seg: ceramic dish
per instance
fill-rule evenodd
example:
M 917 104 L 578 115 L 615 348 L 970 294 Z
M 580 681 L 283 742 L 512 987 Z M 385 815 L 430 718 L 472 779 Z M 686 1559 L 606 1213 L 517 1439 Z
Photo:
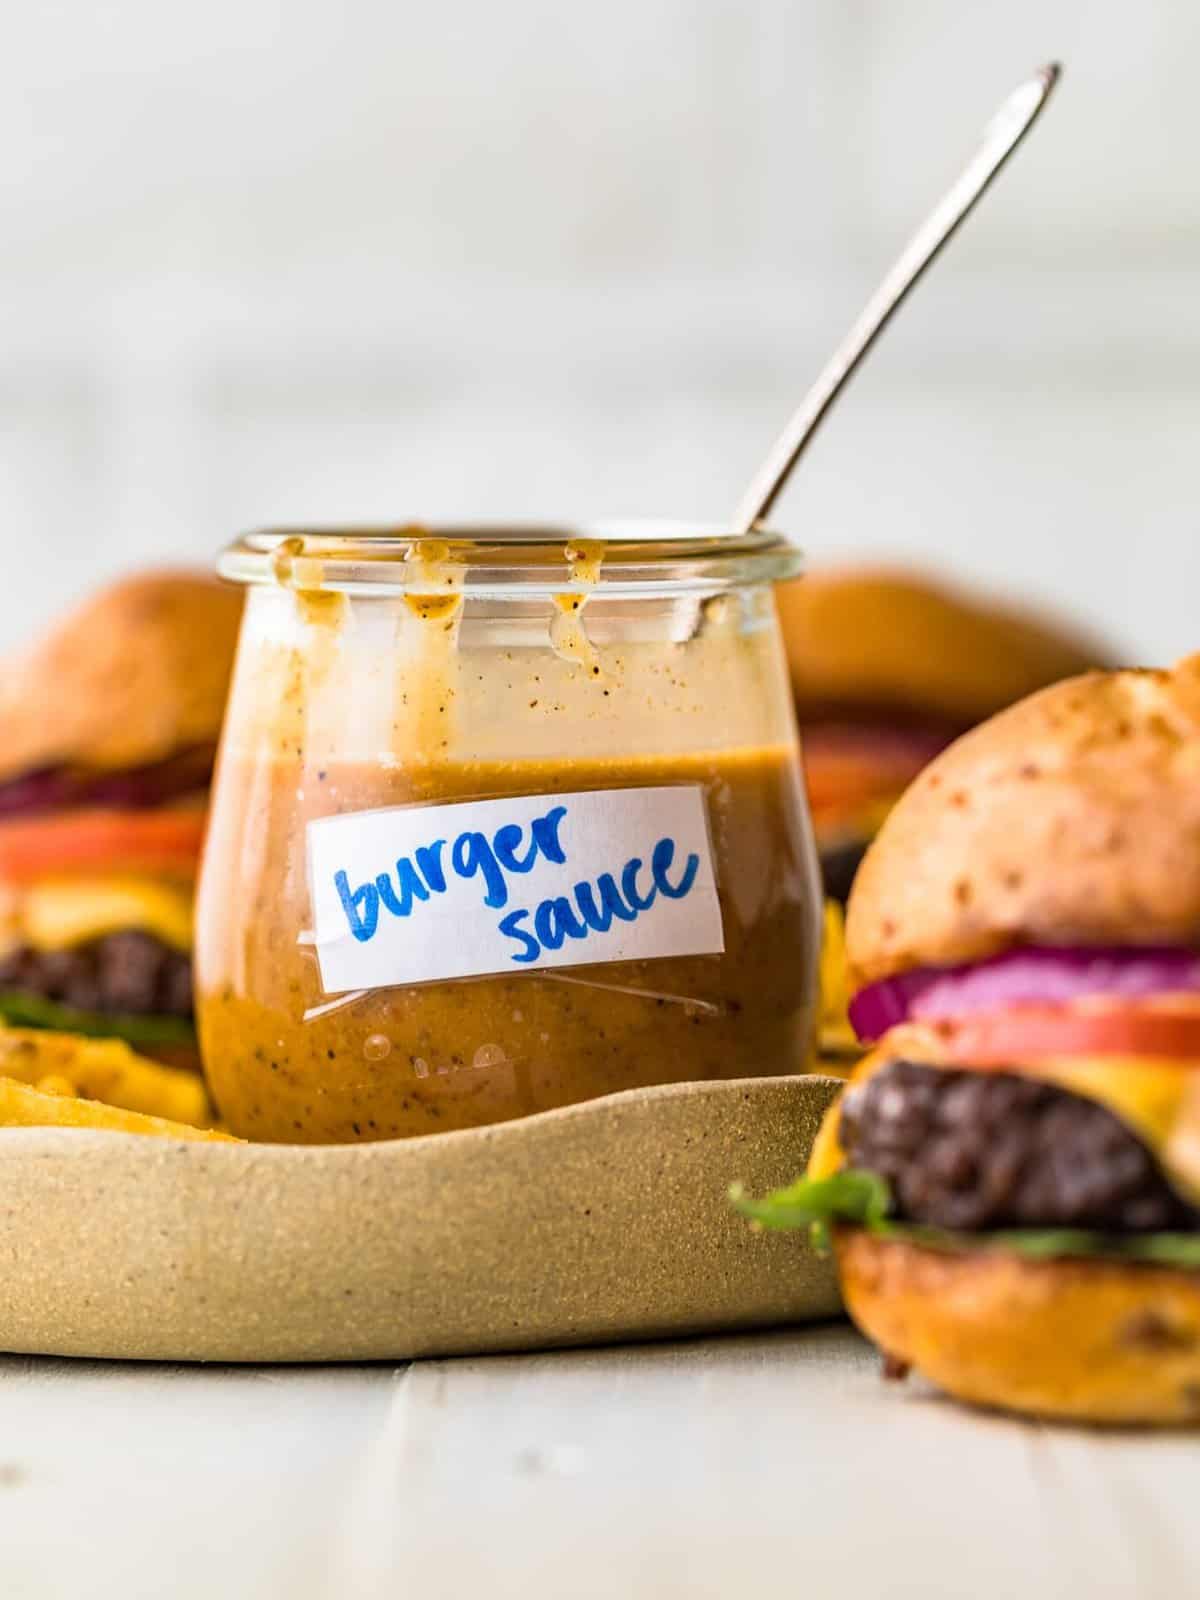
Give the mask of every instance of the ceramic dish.
M 491 1127 L 390 1143 L 319 1147 L 203 1144 L 49 1128 L 0 1132 L 0 1171 L 6 1198 L 0 1230 L 5 1270 L 0 1281 L 0 1348 L 13 1352 L 120 1358 L 252 1362 L 399 1359 L 679 1335 L 827 1317 L 840 1309 L 833 1269 L 793 1236 L 754 1236 L 728 1206 L 726 1190 L 734 1178 L 758 1192 L 790 1180 L 801 1167 L 839 1079 L 812 1075 L 645 1088 Z

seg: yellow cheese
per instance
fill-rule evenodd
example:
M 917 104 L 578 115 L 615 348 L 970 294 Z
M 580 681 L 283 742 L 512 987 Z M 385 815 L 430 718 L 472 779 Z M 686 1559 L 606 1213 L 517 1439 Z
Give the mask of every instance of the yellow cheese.
M 1051 1057 L 1005 1065 L 1004 1070 L 1054 1085 L 1107 1108 L 1140 1138 L 1178 1189 L 1189 1199 L 1200 1204 L 1200 1061 L 1165 1057 L 1080 1055 Z M 945 1060 L 945 1049 L 930 1031 L 912 1023 L 892 1030 L 860 1064 L 850 1078 L 850 1084 L 861 1083 L 897 1058 L 949 1070 L 970 1070 L 966 1063 Z M 813 1178 L 828 1176 L 845 1163 L 839 1135 L 839 1113 L 837 1103 L 827 1115 L 814 1145 L 808 1171 Z M 974 1069 L 985 1073 L 997 1069 L 989 1067 Z
M 808 1177 L 817 1181 L 831 1176 L 845 1165 L 845 1157 L 840 1140 L 840 1107 L 842 1097 L 853 1084 L 863 1081 L 869 1074 L 864 1070 L 873 1058 L 867 1056 L 851 1074 L 846 1087 L 827 1112 L 815 1138 L 806 1172 Z M 878 1061 L 872 1070 L 877 1070 L 884 1064 Z
M 0 957 L 21 945 L 20 897 L 19 893 L 7 885 L 0 883 Z
M 184 953 L 192 947 L 193 904 L 190 888 L 136 877 L 104 876 L 100 877 L 48 879 L 31 886 L 24 894 L 18 914 L 23 941 L 40 950 L 63 950 L 118 931 L 137 930 L 151 934 Z
M 849 989 L 847 979 L 844 934 L 844 914 L 838 902 L 827 899 L 825 903 L 822 941 L 819 970 L 820 1000 L 817 1031 L 818 1054 L 827 1057 L 853 1057 L 861 1052 L 848 1017 Z

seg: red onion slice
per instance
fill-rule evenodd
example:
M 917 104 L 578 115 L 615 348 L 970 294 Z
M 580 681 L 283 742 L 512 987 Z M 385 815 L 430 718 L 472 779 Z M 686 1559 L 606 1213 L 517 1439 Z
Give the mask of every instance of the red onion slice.
M 859 1037 L 870 1042 L 903 1021 L 934 1021 L 1026 1004 L 1063 1004 L 1091 994 L 1121 999 L 1200 991 L 1200 952 L 1174 947 L 1131 947 L 1065 948 L 1034 946 L 1008 952 L 982 962 L 955 968 L 917 968 L 865 987 L 850 1001 L 849 1017 Z
M 162 761 L 137 768 L 111 772 L 83 772 L 65 767 L 43 768 L 0 783 L 0 819 L 51 813 L 82 806 L 101 806 L 125 809 L 148 809 L 191 794 L 203 792 L 209 785 L 214 757 L 212 746 L 193 746 Z

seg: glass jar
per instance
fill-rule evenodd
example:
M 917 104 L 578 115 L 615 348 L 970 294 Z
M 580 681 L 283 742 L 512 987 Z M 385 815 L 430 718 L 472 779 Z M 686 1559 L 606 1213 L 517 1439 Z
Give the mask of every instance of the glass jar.
M 491 1123 L 641 1085 L 803 1071 L 813 1022 L 820 914 L 817 872 L 772 584 L 799 569 L 798 551 L 776 535 L 735 536 L 689 526 L 253 533 L 224 552 L 220 572 L 250 587 L 218 766 L 199 894 L 196 966 L 198 1025 L 207 1072 L 223 1117 L 238 1135 L 279 1142 L 331 1142 L 403 1137 Z

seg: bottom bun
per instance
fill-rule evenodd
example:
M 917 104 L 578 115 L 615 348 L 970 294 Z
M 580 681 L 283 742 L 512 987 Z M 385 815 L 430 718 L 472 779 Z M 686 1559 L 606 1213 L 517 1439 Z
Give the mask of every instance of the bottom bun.
M 843 1227 L 836 1232 L 839 1273 L 845 1302 L 857 1325 L 889 1356 L 900 1359 L 957 1399 L 988 1407 L 1079 1422 L 1158 1425 L 1200 1423 L 1200 1272 L 1101 1260 L 1029 1261 L 999 1250 L 953 1255 Z

